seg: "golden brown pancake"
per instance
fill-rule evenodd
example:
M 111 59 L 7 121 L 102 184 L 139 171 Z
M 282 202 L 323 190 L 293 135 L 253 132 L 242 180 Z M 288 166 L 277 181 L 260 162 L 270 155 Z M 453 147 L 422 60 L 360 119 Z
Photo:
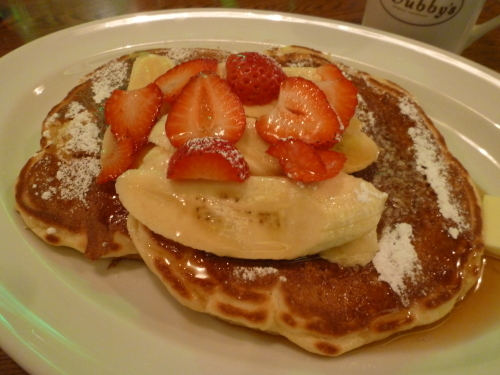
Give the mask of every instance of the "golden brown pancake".
M 113 182 L 99 185 L 94 181 L 100 170 L 99 164 L 102 138 L 106 127 L 103 114 L 104 102 L 114 89 L 127 89 L 132 65 L 136 58 L 145 53 L 138 52 L 110 61 L 82 79 L 81 83 L 68 93 L 66 97 L 50 111 L 42 124 L 40 151 L 30 158 L 20 173 L 16 187 L 16 207 L 28 227 L 43 240 L 53 245 L 70 247 L 82 252 L 89 258 L 94 260 L 103 257 L 118 257 L 138 254 L 126 230 L 127 212 L 117 198 Z M 222 58 L 225 54 L 221 51 L 199 49 L 195 50 L 178 49 L 174 50 L 162 49 L 154 53 L 169 56 L 176 64 L 196 56 L 201 56 Z
M 411 95 L 396 85 L 344 66 L 345 73 L 358 88 L 360 102 L 356 114 L 365 124 L 364 131 L 372 137 L 381 149 L 376 162 L 356 175 L 374 184 L 380 190 L 389 194 L 386 207 L 377 229 L 380 248 L 373 261 L 365 266 L 343 267 L 316 256 L 292 260 L 249 260 L 215 256 L 204 251 L 188 248 L 155 234 L 131 216 L 128 220 L 131 242 L 126 225 L 128 214 L 116 196 L 114 183 L 96 185 L 94 164 L 98 162 L 100 146 L 76 151 L 66 146 L 77 133 L 71 133 L 69 123 L 83 112 L 76 102 L 88 111 L 100 139 L 105 129 L 102 108 L 111 76 L 125 77 L 117 88 L 125 88 L 132 63 L 138 53 L 114 61 L 125 66 L 110 74 L 112 62 L 89 76 L 50 112 L 44 123 L 41 151 L 28 161 L 21 173 L 16 189 L 18 209 L 29 227 L 43 239 L 52 244 L 69 246 L 84 252 L 90 259 L 139 253 L 150 268 L 179 302 L 192 309 L 213 315 L 228 322 L 283 336 L 310 352 L 334 356 L 418 326 L 432 324 L 448 314 L 479 279 L 483 248 L 480 208 L 468 174 L 447 149 L 442 137 Z M 303 47 L 268 51 L 284 66 L 317 66 L 329 61 L 329 56 Z M 161 50 L 154 53 L 168 54 L 177 62 L 202 55 L 226 56 L 226 52 L 193 50 L 191 54 L 172 50 Z M 87 173 L 72 173 L 64 166 L 81 162 L 85 165 Z M 99 89 L 96 101 L 92 87 L 95 80 Z
M 129 232 L 143 259 L 176 299 L 189 308 L 213 315 L 228 322 L 283 336 L 307 350 L 318 354 L 334 356 L 413 328 L 434 323 L 445 317 L 479 279 L 483 249 L 480 208 L 467 172 L 449 152 L 442 137 L 409 93 L 392 83 L 376 79 L 368 74 L 343 66 L 346 74 L 358 88 L 361 100 L 356 114 L 365 124 L 365 130 L 381 148 L 378 161 L 356 175 L 373 184 L 389 196 L 384 213 L 377 228 L 380 250 L 367 266 L 343 267 L 316 256 L 292 260 L 249 260 L 218 256 L 202 251 L 186 247 L 152 232 L 132 216 L 129 217 Z M 271 51 L 283 65 L 313 66 L 327 62 L 327 57 L 310 50 L 296 49 L 289 55 L 286 50 Z

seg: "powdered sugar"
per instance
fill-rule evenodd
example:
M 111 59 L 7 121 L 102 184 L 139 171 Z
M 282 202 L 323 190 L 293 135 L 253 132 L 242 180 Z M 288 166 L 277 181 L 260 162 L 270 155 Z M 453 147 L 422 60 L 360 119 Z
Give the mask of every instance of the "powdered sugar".
M 249 168 L 241 152 L 237 149 L 229 142 L 223 139 L 216 137 L 202 137 L 188 140 L 184 145 L 186 154 L 190 155 L 198 153 L 209 153 L 221 155 L 224 159 L 230 163 L 231 167 L 236 170 L 240 179 L 243 180 L 249 175 Z
M 65 117 L 70 119 L 70 121 L 66 133 L 72 137 L 66 142 L 64 147 L 66 151 L 78 153 L 79 152 L 94 154 L 99 153 L 100 149 L 99 129 L 90 112 L 78 102 L 71 102 L 68 107 L 68 111 Z
M 57 231 L 55 228 L 51 227 L 50 227 L 46 229 L 46 233 L 49 235 L 52 235 L 58 232 Z
M 111 93 L 122 86 L 127 78 L 128 70 L 126 62 L 113 61 L 101 69 L 97 70 L 92 76 L 92 90 L 94 94 L 93 98 L 96 103 L 100 103 L 104 100 L 110 97 Z
M 271 267 L 236 267 L 233 272 L 234 276 L 250 281 L 255 281 L 257 278 L 275 274 L 278 273 L 278 269 Z
M 453 202 L 447 180 L 449 179 L 446 162 L 445 162 L 436 145 L 432 143 L 431 136 L 425 128 L 417 126 L 409 129 L 408 133 L 411 137 L 414 143 L 414 147 L 416 155 L 417 170 L 426 176 L 427 180 L 437 195 L 440 211 L 444 218 L 452 220 L 458 227 L 449 233 L 456 239 L 461 230 L 467 229 L 468 226 L 457 205 Z
M 76 158 L 66 162 L 61 162 L 56 177 L 60 183 L 60 187 L 59 192 L 62 199 L 78 199 L 84 203 L 86 202 L 85 197 L 88 190 L 94 180 L 100 172 L 100 164 L 99 159 L 92 157 L 84 157 L 82 158 Z
M 52 198 L 57 192 L 56 188 L 51 186 L 51 187 L 47 188 L 49 189 L 47 190 L 41 194 L 41 198 L 45 200 L 48 200 Z
M 379 274 L 379 279 L 388 283 L 391 287 L 400 297 L 403 304 L 408 305 L 409 301 L 406 290 L 405 282 L 416 283 L 419 276 L 422 270 L 417 254 L 412 243 L 413 237 L 412 228 L 409 224 L 403 223 L 399 223 L 391 230 L 386 229 L 383 233 L 379 243 L 380 248 L 373 259 L 373 263 Z
M 387 193 L 381 192 L 374 189 L 371 189 L 369 183 L 365 182 L 367 181 L 362 181 L 359 186 L 359 187 L 360 188 L 355 191 L 357 195 L 357 199 L 359 202 L 366 203 L 370 202 L 373 199 L 386 199 L 387 197 Z
M 186 48 L 173 48 L 169 50 L 168 51 L 168 57 L 173 60 L 176 64 L 189 60 L 194 56 L 194 52 L 192 49 Z
M 59 113 L 55 112 L 50 116 L 46 118 L 44 122 L 44 126 L 49 126 L 54 124 L 55 122 L 59 117 L 60 116 Z

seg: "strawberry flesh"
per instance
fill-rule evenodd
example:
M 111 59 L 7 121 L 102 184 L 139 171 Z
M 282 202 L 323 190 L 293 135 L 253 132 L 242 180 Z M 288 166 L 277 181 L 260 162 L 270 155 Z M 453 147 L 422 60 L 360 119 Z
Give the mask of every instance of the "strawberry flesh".
M 167 178 L 178 180 L 192 180 L 197 179 L 242 182 L 250 176 L 249 167 L 242 155 L 231 142 L 215 137 L 205 137 L 188 140 L 185 144 L 178 148 L 170 160 L 167 172 Z
M 173 105 L 167 119 L 165 126 L 167 136 L 174 147 L 179 147 L 191 139 L 210 136 L 224 139 L 235 144 L 242 136 L 246 126 L 246 118 L 243 106 L 240 100 L 231 90 L 227 82 L 214 73 L 208 72 L 202 72 L 190 79 Z
M 339 119 L 344 129 L 349 125 L 350 119 L 354 116 L 358 101 L 357 97 L 358 91 L 352 82 L 344 76 L 341 70 L 335 64 L 325 64 L 325 65 L 318 67 L 316 71 L 323 80 L 316 84 L 324 91 L 330 104 L 339 117 Z
M 318 148 L 329 148 L 339 141 L 342 129 L 337 115 L 330 105 L 324 92 L 314 83 L 301 77 L 292 77 L 287 79 L 282 83 L 277 103 L 271 112 L 258 118 L 256 125 L 257 132 L 266 142 L 273 144 L 282 139 L 290 138 L 299 139 Z
M 318 150 L 303 141 L 289 138 L 291 139 L 281 140 L 269 147 L 267 153 L 277 158 L 286 176 L 296 181 L 303 182 L 319 182 L 336 176 L 341 171 L 346 159 L 345 154 L 330 150 Z
M 145 87 L 131 91 L 115 90 L 105 104 L 105 119 L 116 139 L 126 137 L 130 137 L 133 141 L 135 150 L 139 150 L 147 141 L 151 129 L 157 121 L 157 117 L 162 101 L 162 95 L 161 91 L 157 85 L 153 83 Z
M 216 59 L 202 58 L 198 58 L 184 62 L 174 67 L 155 80 L 155 82 L 160 88 L 164 96 L 164 101 L 168 103 L 173 103 L 180 93 L 185 85 L 187 84 L 192 77 L 203 71 L 210 71 L 215 73 L 217 70 L 218 62 Z
M 115 138 L 111 131 L 107 130 L 105 134 L 103 142 L 103 147 L 100 160 L 101 170 L 97 178 L 97 184 L 102 184 L 111 181 L 113 181 L 123 173 L 130 168 L 135 158 L 134 142 L 131 137 L 125 136 L 119 138 Z
M 241 100 L 244 105 L 263 105 L 269 103 L 278 98 L 280 85 L 286 78 L 286 76 L 281 67 L 272 58 L 262 54 L 254 52 L 243 52 L 245 53 L 233 54 L 228 57 L 226 63 L 226 79 L 233 90 Z

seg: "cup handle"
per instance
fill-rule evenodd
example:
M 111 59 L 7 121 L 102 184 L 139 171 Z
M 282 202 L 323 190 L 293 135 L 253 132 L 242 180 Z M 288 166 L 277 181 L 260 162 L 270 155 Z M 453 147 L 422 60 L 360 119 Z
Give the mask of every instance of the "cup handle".
M 468 37 L 464 48 L 468 46 L 481 37 L 487 33 L 500 26 L 500 15 L 499 15 L 490 20 L 487 21 L 478 25 L 475 25 L 471 31 Z

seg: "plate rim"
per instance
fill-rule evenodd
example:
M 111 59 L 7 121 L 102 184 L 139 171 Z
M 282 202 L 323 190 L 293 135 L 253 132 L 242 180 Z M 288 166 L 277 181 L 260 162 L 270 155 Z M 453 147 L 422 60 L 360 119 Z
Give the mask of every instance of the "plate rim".
M 345 22 L 325 19 L 313 16 L 306 16 L 289 13 L 258 10 L 235 9 L 231 10 L 209 9 L 183 9 L 160 11 L 141 12 L 112 17 L 81 24 L 43 36 L 12 51 L 0 59 L 0 69 L 12 59 L 18 58 L 19 54 L 28 54 L 39 45 L 49 42 L 54 39 L 105 23 L 115 23 L 115 25 L 122 25 L 121 21 L 129 20 L 135 17 L 150 16 L 156 21 L 165 21 L 165 19 L 173 19 L 177 16 L 187 14 L 192 18 L 199 16 L 203 18 L 215 18 L 230 15 L 236 18 L 246 14 L 249 19 L 260 19 L 264 16 L 271 20 L 277 15 L 285 18 L 290 21 L 311 22 L 328 25 L 337 29 L 347 31 L 356 31 L 359 35 L 380 36 L 386 42 L 395 44 L 401 47 L 421 52 L 432 54 L 434 58 L 453 64 L 460 68 L 466 68 L 471 75 L 478 74 L 481 78 L 500 87 L 500 74 L 488 68 L 461 57 L 436 48 L 387 33 L 376 31 L 366 27 Z M 0 344 L 5 352 L 32 372 L 41 374 L 50 373 L 55 369 L 46 363 L 44 359 L 33 352 L 23 353 L 22 349 L 26 349 L 26 345 L 21 345 L 18 340 L 10 343 L 5 338 L 15 336 L 4 323 L 0 321 Z M 4 217 L 6 208 L 2 203 L 3 209 L 0 221 L 1 226 L 9 225 Z M 0 292 L 0 302 L 6 296 Z M 4 308 L 0 303 L 0 318 Z M 3 286 L 2 280 L 0 276 L 0 286 Z M 162 19 L 163 15 L 170 16 Z

